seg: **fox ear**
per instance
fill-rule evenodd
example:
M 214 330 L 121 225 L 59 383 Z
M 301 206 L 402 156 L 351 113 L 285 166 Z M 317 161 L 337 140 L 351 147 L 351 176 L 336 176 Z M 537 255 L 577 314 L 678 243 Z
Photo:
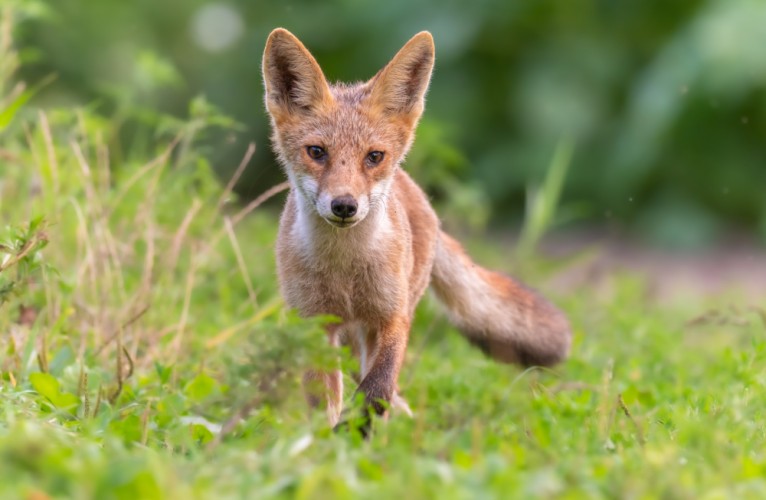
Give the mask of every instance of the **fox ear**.
M 428 31 L 423 31 L 414 36 L 372 80 L 372 99 L 374 104 L 380 106 L 386 113 L 410 115 L 414 119 L 418 119 L 424 108 L 424 100 L 433 68 L 435 50 L 432 36 Z
M 262 67 L 265 89 L 265 100 L 267 108 L 273 116 L 313 110 L 333 100 L 326 80 L 317 62 L 301 42 L 287 30 L 278 27 L 269 34 L 264 53 Z

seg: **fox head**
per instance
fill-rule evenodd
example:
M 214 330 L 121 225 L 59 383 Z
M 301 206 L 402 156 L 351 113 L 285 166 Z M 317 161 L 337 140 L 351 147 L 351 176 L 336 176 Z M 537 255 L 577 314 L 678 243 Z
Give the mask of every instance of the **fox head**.
M 288 31 L 280 28 L 271 33 L 266 44 L 262 65 L 265 88 L 265 102 L 272 121 L 274 147 L 301 205 L 315 212 L 329 223 L 337 227 L 351 227 L 385 204 L 395 172 L 411 145 L 415 128 L 424 108 L 424 101 L 434 62 L 434 44 L 430 33 L 422 32 L 414 36 L 382 70 L 366 83 L 329 85 L 317 62 L 300 41 Z

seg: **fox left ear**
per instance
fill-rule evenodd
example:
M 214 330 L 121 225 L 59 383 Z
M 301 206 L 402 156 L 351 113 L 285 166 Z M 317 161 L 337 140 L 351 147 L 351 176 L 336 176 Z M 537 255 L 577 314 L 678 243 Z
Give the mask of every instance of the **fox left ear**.
M 435 49 L 432 35 L 428 31 L 423 31 L 414 36 L 372 80 L 372 101 L 374 105 L 379 106 L 385 113 L 407 115 L 415 120 L 419 118 L 424 108 L 425 95 L 428 87 L 434 63 Z
M 275 118 L 296 113 L 309 112 L 331 102 L 332 98 L 328 84 L 317 62 L 305 47 L 295 36 L 285 29 L 278 28 L 273 30 L 268 38 L 264 52 L 262 67 L 265 87 L 265 100 L 268 110 Z

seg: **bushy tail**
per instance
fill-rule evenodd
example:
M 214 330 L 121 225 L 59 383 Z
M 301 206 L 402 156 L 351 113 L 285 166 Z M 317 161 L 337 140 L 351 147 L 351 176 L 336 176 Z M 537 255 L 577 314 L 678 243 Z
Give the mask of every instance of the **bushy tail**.
M 540 295 L 507 276 L 484 269 L 473 262 L 457 241 L 442 231 L 437 248 L 431 283 L 437 297 L 447 308 L 450 319 L 460 330 L 468 340 L 496 360 L 507 363 L 516 363 L 526 366 L 534 365 L 549 366 L 564 360 L 568 354 L 571 341 L 571 330 L 567 319 L 563 313 Z

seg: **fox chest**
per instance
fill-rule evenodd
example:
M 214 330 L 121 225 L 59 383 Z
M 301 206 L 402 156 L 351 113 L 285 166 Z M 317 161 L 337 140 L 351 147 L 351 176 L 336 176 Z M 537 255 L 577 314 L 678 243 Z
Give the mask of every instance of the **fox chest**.
M 327 252 L 307 252 L 304 247 L 278 250 L 278 264 L 281 289 L 287 304 L 298 309 L 304 315 L 330 314 L 338 316 L 345 320 L 379 321 L 389 317 L 406 305 L 407 283 L 396 267 L 387 263 L 384 255 L 374 251 L 359 255 Z

